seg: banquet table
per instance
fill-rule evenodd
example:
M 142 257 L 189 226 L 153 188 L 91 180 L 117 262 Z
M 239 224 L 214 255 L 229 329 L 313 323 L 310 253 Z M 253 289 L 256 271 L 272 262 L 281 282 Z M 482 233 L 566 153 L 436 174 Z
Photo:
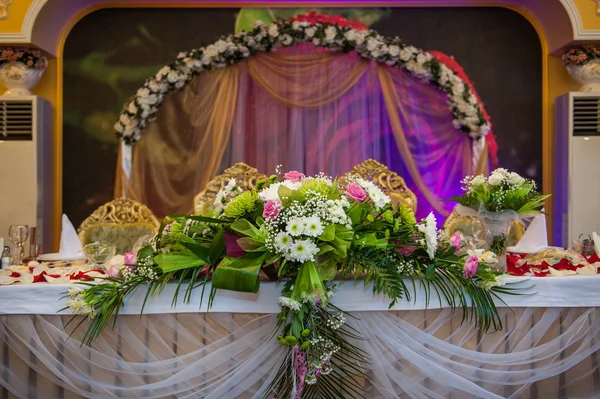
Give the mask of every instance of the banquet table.
M 262 283 L 258 294 L 218 291 L 211 309 L 207 309 L 208 286 L 201 306 L 201 289 L 196 289 L 189 303 L 171 304 L 175 285 L 168 285 L 162 295 L 148 300 L 142 317 L 140 312 L 145 293 L 141 290 L 129 297 L 114 326 L 109 326 L 90 347 L 80 344 L 85 324 L 75 329 L 82 316 L 71 316 L 65 309 L 67 285 L 38 283 L 0 287 L 0 333 L 2 337 L 0 381 L 3 398 L 106 398 L 110 397 L 137 398 L 249 398 L 262 396 L 286 349 L 272 337 L 279 308 L 277 300 L 281 288 L 274 283 Z M 342 281 L 331 302 L 357 318 L 346 318 L 365 338 L 357 344 L 368 353 L 369 363 L 365 366 L 368 377 L 362 384 L 366 398 L 588 398 L 600 395 L 599 340 L 600 322 L 596 308 L 600 307 L 600 276 L 537 277 L 507 277 L 506 282 L 522 289 L 523 295 L 503 295 L 497 303 L 503 324 L 502 331 L 484 333 L 468 321 L 462 323 L 462 310 L 453 311 L 433 294 L 428 306 L 424 290 L 418 291 L 416 297 L 398 303 L 390 309 L 385 297 L 372 294 L 371 286 L 359 281 Z

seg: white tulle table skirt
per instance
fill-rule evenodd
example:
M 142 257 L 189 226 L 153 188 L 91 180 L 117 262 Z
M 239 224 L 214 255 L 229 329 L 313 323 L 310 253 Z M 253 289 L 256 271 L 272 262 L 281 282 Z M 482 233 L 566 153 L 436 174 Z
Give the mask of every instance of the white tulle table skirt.
M 250 398 L 262 396 L 286 349 L 271 338 L 277 317 L 272 314 L 243 313 L 243 305 L 252 310 L 259 298 L 247 299 L 229 312 L 202 312 L 188 313 L 159 312 L 143 316 L 125 315 L 118 318 L 114 331 L 110 328 L 90 347 L 80 345 L 81 330 L 69 337 L 77 320 L 66 326 L 72 316 L 24 312 L 25 291 L 29 291 L 29 302 L 51 304 L 62 307 L 57 296 L 44 296 L 61 286 L 0 287 L 0 352 L 0 383 L 5 397 L 38 398 L 106 397 L 139 398 Z M 369 353 L 370 362 L 366 367 L 371 380 L 363 382 L 365 398 L 412 398 L 588 398 L 600 395 L 600 315 L 595 307 L 597 298 L 598 278 L 560 278 L 535 279 L 535 294 L 518 298 L 530 302 L 528 307 L 501 308 L 504 331 L 485 334 L 468 324 L 461 324 L 462 313 L 444 309 L 386 311 L 378 309 L 377 298 L 371 302 L 372 310 L 352 309 L 359 320 L 351 321 L 366 339 L 359 344 Z M 552 295 L 546 289 L 554 289 L 554 300 L 544 305 L 531 302 L 534 297 L 546 298 Z M 343 287 L 336 297 L 336 304 L 343 308 Z M 18 291 L 24 295 L 9 298 L 9 294 Z

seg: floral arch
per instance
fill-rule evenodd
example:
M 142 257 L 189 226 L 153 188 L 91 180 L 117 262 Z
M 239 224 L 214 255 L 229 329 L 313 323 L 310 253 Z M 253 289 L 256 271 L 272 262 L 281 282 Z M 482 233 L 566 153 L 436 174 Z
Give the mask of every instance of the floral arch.
M 336 54 L 355 54 L 359 60 L 377 61 L 374 64 L 400 71 L 432 88 L 443 96 L 448 118 L 446 123 L 461 132 L 461 136 L 469 140 L 460 144 L 460 152 L 466 145 L 471 148 L 461 156 L 460 162 L 469 163 L 469 167 L 460 171 L 455 170 L 452 179 L 458 185 L 457 176 L 474 173 L 484 142 L 483 138 L 490 132 L 490 124 L 484 110 L 471 85 L 433 55 L 401 42 L 399 38 L 386 38 L 360 24 L 337 17 L 309 14 L 289 20 L 276 22 L 267 26 L 259 21 L 252 31 L 227 35 L 210 45 L 179 54 L 176 61 L 158 71 L 156 75 L 146 80 L 144 85 L 124 108 L 115 126 L 118 135 L 123 140 L 121 163 L 118 173 L 123 172 L 117 179 L 116 193 L 133 197 L 146 203 L 160 216 L 174 212 L 184 212 L 190 209 L 172 207 L 167 209 L 151 201 L 174 202 L 167 192 L 176 192 L 180 202 L 184 189 L 174 187 L 148 192 L 143 186 L 151 175 L 156 181 L 156 173 L 135 173 L 136 164 L 131 153 L 135 143 L 142 143 L 148 129 L 157 118 L 166 98 L 186 88 L 199 77 L 240 64 L 261 54 L 280 53 L 294 48 L 309 47 L 315 51 Z M 402 110 L 393 110 L 398 102 L 397 93 L 389 87 L 382 92 L 389 119 L 402 158 L 407 160 L 404 171 L 410 174 L 414 188 L 430 206 L 426 211 L 435 210 L 439 215 L 446 216 L 449 210 L 441 200 L 453 193 L 441 191 L 426 181 L 420 168 L 413 160 L 402 129 L 406 127 Z M 223 145 L 208 147 L 213 159 L 210 165 L 200 165 L 195 169 L 205 171 L 206 178 L 187 186 L 197 194 L 216 173 L 225 149 Z M 383 77 L 380 72 L 379 77 L 382 86 L 393 86 L 392 78 Z M 306 101 L 301 107 L 310 108 L 322 103 L 318 101 Z M 235 110 L 229 110 L 229 118 L 233 119 Z M 287 101 L 275 94 L 277 100 Z M 420 104 L 421 109 L 428 104 Z M 196 152 L 195 157 L 203 156 Z

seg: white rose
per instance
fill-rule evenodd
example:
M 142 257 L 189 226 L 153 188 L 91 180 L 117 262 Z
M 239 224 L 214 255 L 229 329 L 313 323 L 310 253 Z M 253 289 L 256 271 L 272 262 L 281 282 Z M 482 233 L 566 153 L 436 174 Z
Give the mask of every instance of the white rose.
M 406 48 L 405 48 L 401 50 L 399 55 L 401 60 L 406 62 L 407 61 L 411 59 L 412 55 L 412 53 Z
M 355 31 L 356 33 L 356 38 L 355 40 L 358 45 L 362 45 L 368 33 L 367 31 Z
M 298 30 L 300 27 L 300 25 L 298 21 L 294 21 L 292 24 L 292 28 L 295 30 Z
M 185 85 L 185 81 L 178 81 L 175 85 L 176 88 L 179 89 L 183 87 Z
M 147 97 L 150 93 L 149 89 L 144 87 L 144 88 L 139 89 L 136 94 L 137 97 Z
M 119 120 L 124 126 L 127 126 L 129 124 L 130 120 L 129 116 L 125 114 L 121 114 Z
M 222 40 L 218 40 L 214 45 L 218 53 L 224 53 L 227 49 L 228 47 L 226 42 Z
M 157 92 L 160 90 L 160 86 L 156 80 L 152 80 L 148 83 L 149 89 L 153 92 Z
M 114 129 L 118 132 L 122 133 L 124 129 L 123 125 L 119 122 L 118 122 L 114 125 Z
M 212 58 L 218 56 L 219 52 L 216 46 L 214 45 L 210 45 L 206 47 L 204 53 Z
M 371 57 L 376 58 L 380 57 L 382 54 L 382 53 L 379 49 L 375 49 L 370 53 Z
M 508 175 L 508 179 L 510 183 L 516 185 L 520 185 L 524 183 L 525 181 L 525 179 L 518 174 L 514 172 L 510 172 Z
M 167 75 L 167 80 L 171 83 L 176 83 L 179 77 L 177 72 L 176 71 L 172 71 Z
M 204 65 L 208 65 L 211 64 L 212 60 L 212 57 L 207 54 L 205 54 L 202 56 L 202 60 L 201 60 Z
M 271 37 L 275 37 L 279 35 L 278 26 L 274 24 L 269 27 L 268 33 Z
M 464 92 L 464 83 L 459 83 L 461 84 L 454 84 L 452 88 L 452 91 L 454 95 L 462 95 Z
M 156 104 L 158 100 L 156 95 L 152 94 L 153 95 L 148 96 L 148 103 L 152 105 Z
M 171 71 L 170 67 L 166 66 L 162 68 L 161 68 L 158 73 L 160 75 L 166 75 Z
M 192 64 L 194 69 L 197 70 L 201 69 L 202 63 L 202 61 L 197 59 L 193 59 Z
M 177 56 L 178 59 L 181 59 L 186 57 L 188 55 L 184 52 L 180 52 Z
M 422 53 L 421 53 L 417 55 L 416 60 L 419 64 L 423 64 L 427 61 L 427 57 Z
M 312 41 L 313 45 L 318 46 L 320 45 L 320 40 L 318 38 L 314 38 Z
M 486 180 L 484 176 L 482 175 L 478 175 L 474 177 L 473 178 L 470 183 L 473 187 L 477 187 L 482 185 L 485 184 Z
M 329 27 L 325 29 L 325 40 L 330 43 L 334 40 L 337 34 L 337 29 L 333 26 L 329 26 Z
M 345 39 L 349 41 L 355 41 L 356 39 L 356 34 L 354 30 L 348 30 L 344 35 Z
M 460 129 L 462 126 L 462 122 L 460 120 L 454 119 L 452 122 L 453 126 L 457 129 Z
M 289 46 L 293 41 L 292 37 L 290 35 L 286 34 L 282 36 L 281 41 L 285 46 Z
M 150 115 L 150 113 L 149 109 L 144 109 L 141 115 L 141 117 L 145 119 L 146 118 Z
M 305 33 L 308 38 L 313 38 L 316 33 L 316 28 L 312 27 L 310 27 L 305 30 Z
M 368 51 L 372 51 L 376 48 L 377 48 L 380 43 L 375 39 L 373 38 L 369 38 L 367 41 L 367 49 Z
M 389 47 L 389 54 L 394 57 L 396 57 L 400 54 L 400 50 L 399 46 L 393 45 Z
M 495 171 L 489 176 L 488 181 L 489 184 L 495 186 L 495 185 L 499 185 L 504 179 L 504 175 L 501 173 Z
M 134 128 L 132 126 L 128 125 L 126 126 L 125 127 L 125 131 L 124 129 L 123 135 L 128 136 L 132 135 L 134 131 Z
M 128 112 L 133 113 L 131 114 L 136 114 L 138 110 L 138 109 L 134 102 L 130 102 L 128 106 Z

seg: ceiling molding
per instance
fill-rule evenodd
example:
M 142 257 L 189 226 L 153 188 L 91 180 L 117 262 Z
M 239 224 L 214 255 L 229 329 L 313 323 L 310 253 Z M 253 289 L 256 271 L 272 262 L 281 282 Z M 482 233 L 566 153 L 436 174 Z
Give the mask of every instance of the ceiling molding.
M 0 43 L 9 44 L 13 43 L 18 44 L 31 44 L 33 28 L 39 13 L 48 0 L 34 0 L 26 14 L 20 32 L 8 33 L 0 33 Z M 585 30 L 580 16 L 580 12 L 575 4 L 573 0 L 559 0 L 562 5 L 565 9 L 573 27 L 573 36 L 572 40 L 600 41 L 600 30 Z M 593 7 L 591 3 L 589 7 Z
M 34 0 L 27 11 L 22 24 L 20 32 L 10 33 L 0 33 L 0 43 L 9 44 L 13 43 L 18 44 L 24 43 L 27 44 L 31 43 L 32 33 L 34 24 L 41 9 L 46 4 L 48 0 Z
M 585 30 L 580 16 L 580 12 L 575 4 L 573 0 L 560 0 L 568 15 L 572 25 L 573 29 L 573 40 L 596 40 L 596 41 L 600 40 L 600 30 Z M 592 4 L 590 0 L 590 7 L 594 13 L 596 9 Z

